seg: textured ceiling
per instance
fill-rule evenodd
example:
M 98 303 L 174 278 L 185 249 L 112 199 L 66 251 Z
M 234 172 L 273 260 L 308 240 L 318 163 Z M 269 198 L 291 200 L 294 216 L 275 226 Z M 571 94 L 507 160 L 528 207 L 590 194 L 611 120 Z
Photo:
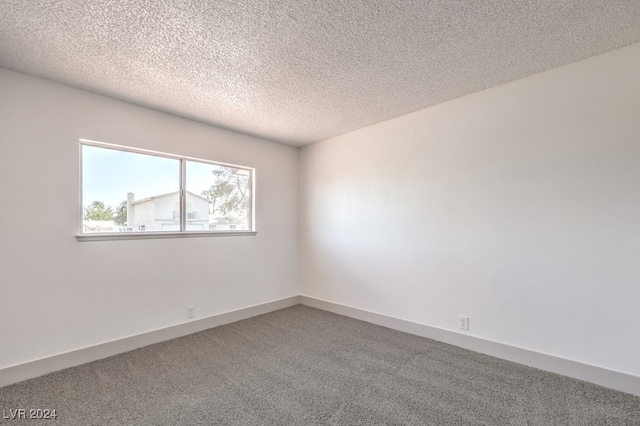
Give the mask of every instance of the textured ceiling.
M 0 0 L 0 66 L 75 86 L 194 119 L 292 145 L 305 145 L 432 105 L 640 41 L 640 0 L 299 0 L 221 0 L 217 1 L 139 0 Z

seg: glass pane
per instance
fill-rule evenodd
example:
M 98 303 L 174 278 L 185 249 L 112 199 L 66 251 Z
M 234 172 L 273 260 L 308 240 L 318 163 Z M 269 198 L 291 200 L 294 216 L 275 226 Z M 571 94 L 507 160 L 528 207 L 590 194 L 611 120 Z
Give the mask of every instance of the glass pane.
M 251 230 L 252 222 L 251 213 L 251 172 L 245 169 L 192 161 L 186 161 L 186 192 L 187 230 L 214 230 L 218 231 L 239 230 Z
M 180 231 L 179 204 L 179 160 L 86 145 L 82 145 L 82 179 L 83 225 L 82 233 L 108 232 Z

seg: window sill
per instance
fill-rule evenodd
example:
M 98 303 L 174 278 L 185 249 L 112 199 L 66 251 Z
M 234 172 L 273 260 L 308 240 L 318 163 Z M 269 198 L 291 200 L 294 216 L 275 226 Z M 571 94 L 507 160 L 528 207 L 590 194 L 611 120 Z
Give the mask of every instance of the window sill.
M 196 231 L 190 231 L 188 232 L 136 232 L 114 233 L 77 234 L 76 238 L 78 242 L 99 241 L 128 240 L 147 239 L 187 238 L 198 237 L 214 237 L 237 236 L 254 236 L 258 233 L 255 231 L 204 231 L 200 232 Z

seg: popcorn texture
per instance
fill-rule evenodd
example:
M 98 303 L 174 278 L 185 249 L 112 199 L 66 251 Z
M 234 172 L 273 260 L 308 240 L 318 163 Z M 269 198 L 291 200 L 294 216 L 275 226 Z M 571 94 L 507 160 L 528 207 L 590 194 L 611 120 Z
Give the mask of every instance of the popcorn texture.
M 0 0 L 0 66 L 20 71 L 211 124 L 298 147 L 579 60 L 640 41 L 640 2 L 628 0 L 514 0 L 470 1 L 434 0 L 342 1 L 338 0 L 262 1 L 96 0 L 88 3 L 71 0 Z

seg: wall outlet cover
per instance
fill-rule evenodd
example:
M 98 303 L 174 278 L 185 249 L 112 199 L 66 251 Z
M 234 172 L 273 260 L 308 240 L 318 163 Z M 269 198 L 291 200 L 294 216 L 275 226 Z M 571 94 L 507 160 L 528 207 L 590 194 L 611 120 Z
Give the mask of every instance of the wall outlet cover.
M 467 316 L 459 315 L 459 328 L 463 330 L 469 330 L 469 317 Z
M 195 305 L 191 305 L 187 306 L 187 318 L 191 318 L 195 317 Z

